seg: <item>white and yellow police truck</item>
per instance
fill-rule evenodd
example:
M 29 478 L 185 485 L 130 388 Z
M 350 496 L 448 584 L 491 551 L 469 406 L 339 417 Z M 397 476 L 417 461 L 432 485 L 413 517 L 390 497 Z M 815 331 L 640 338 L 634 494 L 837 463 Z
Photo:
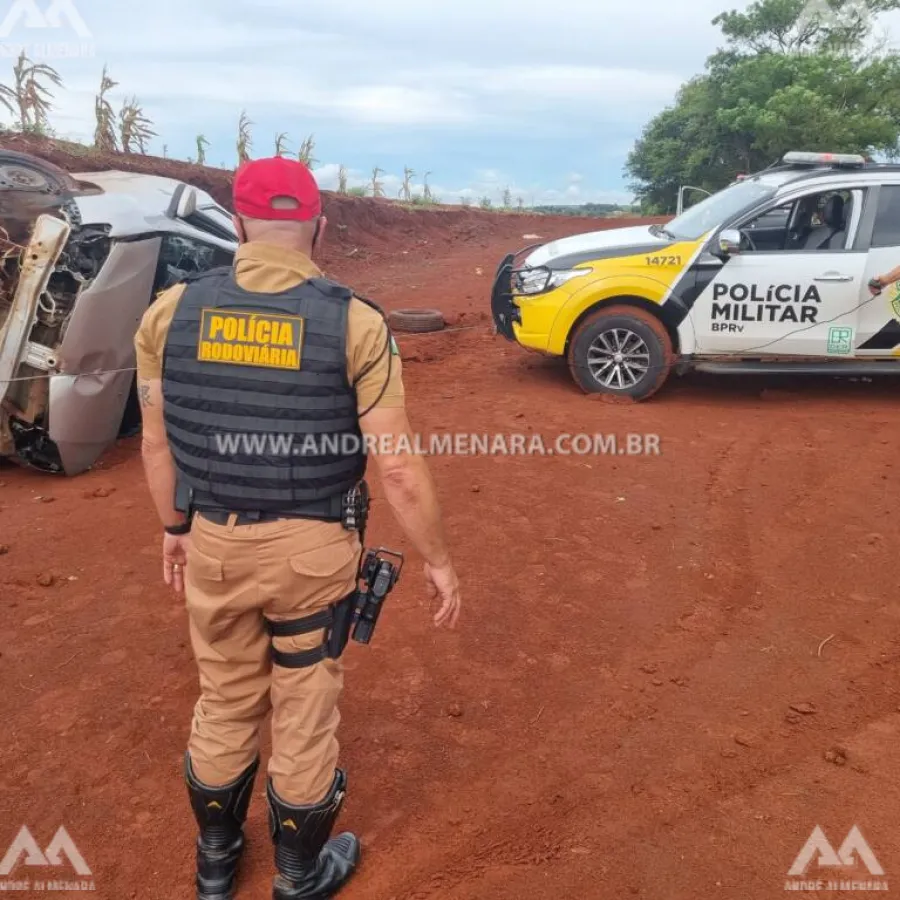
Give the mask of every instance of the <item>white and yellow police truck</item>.
M 492 293 L 492 316 L 498 333 L 528 349 L 566 358 L 573 377 L 584 391 L 647 399 L 661 387 L 671 373 L 693 369 L 721 373 L 793 372 L 835 374 L 900 373 L 900 288 L 896 284 L 874 297 L 868 282 L 900 264 L 900 166 L 876 164 L 857 154 L 790 152 L 774 167 L 746 176 L 664 224 L 616 228 L 569 237 L 508 254 L 498 267 Z

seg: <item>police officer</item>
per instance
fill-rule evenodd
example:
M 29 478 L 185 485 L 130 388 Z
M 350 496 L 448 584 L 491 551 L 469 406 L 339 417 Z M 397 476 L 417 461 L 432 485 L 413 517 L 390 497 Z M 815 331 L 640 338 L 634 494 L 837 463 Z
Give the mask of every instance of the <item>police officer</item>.
M 357 869 L 361 845 L 351 832 L 331 837 L 347 788 L 346 773 L 338 767 L 338 698 L 343 686 L 339 647 L 334 649 L 332 627 L 353 600 L 362 548 L 359 532 L 349 528 L 345 510 L 364 482 L 368 457 L 374 455 L 386 500 L 423 559 L 428 592 L 441 603 L 434 624 L 455 626 L 460 608 L 458 580 L 447 549 L 434 487 L 422 456 L 415 454 L 406 412 L 399 354 L 381 311 L 323 276 L 312 260 L 326 229 L 317 185 L 306 166 L 277 157 L 246 163 L 235 176 L 233 203 L 240 244 L 233 266 L 197 276 L 162 293 L 144 316 L 135 341 L 143 427 L 142 457 L 150 491 L 163 526 L 163 579 L 185 597 L 201 689 L 185 759 L 185 776 L 198 827 L 196 890 L 198 900 L 232 899 L 244 843 L 243 829 L 259 764 L 259 732 L 265 716 L 272 711 L 272 756 L 268 765 L 267 794 L 276 870 L 274 900 L 331 897 Z

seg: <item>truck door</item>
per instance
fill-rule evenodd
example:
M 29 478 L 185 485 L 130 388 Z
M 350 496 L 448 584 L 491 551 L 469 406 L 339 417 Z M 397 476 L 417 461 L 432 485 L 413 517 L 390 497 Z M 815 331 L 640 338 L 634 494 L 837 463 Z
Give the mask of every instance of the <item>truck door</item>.
M 900 357 L 900 283 L 889 285 L 880 295 L 873 298 L 866 284 L 871 278 L 885 274 L 900 265 L 900 185 L 884 185 L 874 191 L 877 195 L 877 201 L 873 202 L 875 211 L 866 270 L 860 293 L 859 338 L 857 353 L 858 357 Z
M 741 249 L 722 260 L 707 254 L 697 275 L 704 286 L 692 308 L 697 351 L 703 355 L 780 356 L 852 355 L 855 344 L 860 290 L 864 285 L 867 251 L 854 248 L 864 193 L 864 189 L 833 189 L 798 196 L 736 225 L 742 236 Z M 765 246 L 758 246 L 752 237 L 762 219 Z M 779 234 L 770 225 L 780 219 L 784 224 Z

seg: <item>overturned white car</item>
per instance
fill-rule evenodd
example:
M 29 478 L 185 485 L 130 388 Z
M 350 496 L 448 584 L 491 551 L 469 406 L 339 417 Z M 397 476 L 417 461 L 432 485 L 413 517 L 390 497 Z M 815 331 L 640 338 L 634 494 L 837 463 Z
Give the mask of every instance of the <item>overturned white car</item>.
M 118 437 L 135 432 L 141 419 L 135 396 L 133 336 L 143 314 L 158 292 L 194 272 L 231 263 L 238 243 L 229 212 L 205 192 L 173 179 L 116 171 L 69 174 L 48 162 L 23 154 L 0 149 L 0 455 L 48 472 L 74 475 L 87 470 Z

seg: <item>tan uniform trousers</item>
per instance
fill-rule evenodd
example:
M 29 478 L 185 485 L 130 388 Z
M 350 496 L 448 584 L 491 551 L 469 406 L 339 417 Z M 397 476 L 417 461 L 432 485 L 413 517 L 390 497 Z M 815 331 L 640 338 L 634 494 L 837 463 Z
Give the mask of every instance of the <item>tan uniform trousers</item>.
M 192 644 L 199 671 L 201 694 L 195 708 L 189 747 L 195 775 L 209 786 L 220 786 L 235 780 L 257 756 L 261 724 L 272 711 L 272 754 L 268 770 L 278 795 L 290 804 L 301 805 L 320 802 L 331 788 L 338 757 L 339 696 L 344 683 L 341 661 L 328 659 L 305 669 L 274 667 L 270 655 L 272 642 L 262 615 L 276 621 L 301 618 L 319 611 L 354 590 L 361 549 L 358 534 L 333 523 L 294 519 L 246 525 L 212 523 L 198 514 L 194 519 L 185 573 L 185 592 Z M 314 648 L 324 641 L 324 630 L 274 641 L 278 650 L 290 652 Z

